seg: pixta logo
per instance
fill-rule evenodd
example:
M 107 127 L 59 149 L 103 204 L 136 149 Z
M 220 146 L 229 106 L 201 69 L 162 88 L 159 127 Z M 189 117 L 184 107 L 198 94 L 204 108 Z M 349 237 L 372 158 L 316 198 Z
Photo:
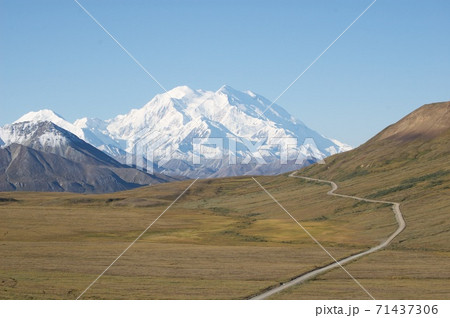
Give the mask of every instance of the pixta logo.
M 149 173 L 153 173 L 155 167 L 161 168 L 172 159 L 179 159 L 189 161 L 193 166 L 203 164 L 209 160 L 218 160 L 225 164 L 231 165 L 242 164 L 248 164 L 252 161 L 259 165 L 269 164 L 274 162 L 274 153 L 276 154 L 275 159 L 279 164 L 284 165 L 291 163 L 299 165 L 303 164 L 308 160 L 315 160 L 320 164 L 324 164 L 324 156 L 319 150 L 313 138 L 306 138 L 300 146 L 297 138 L 291 137 L 262 138 L 251 141 L 247 139 L 234 137 L 222 138 L 204 137 L 206 138 L 194 137 L 189 145 L 185 148 L 183 153 L 180 149 L 174 149 L 169 137 L 159 132 L 152 132 L 127 142 L 126 164 L 139 168 Z M 269 149 L 271 154 L 270 159 L 268 163 L 268 157 Z

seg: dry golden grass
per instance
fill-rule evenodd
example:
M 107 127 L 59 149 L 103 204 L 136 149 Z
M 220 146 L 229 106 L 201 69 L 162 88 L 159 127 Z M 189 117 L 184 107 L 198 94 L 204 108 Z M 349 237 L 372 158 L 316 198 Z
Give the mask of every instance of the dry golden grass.
M 229 299 L 246 298 L 270 286 L 278 284 L 306 271 L 330 262 L 330 258 L 266 195 L 250 177 L 210 180 L 200 180 L 85 294 L 83 298 L 116 299 Z M 191 181 L 185 181 L 107 195 L 87 195 L 44 193 L 3 193 L 0 208 L 2 222 L 0 226 L 0 297 L 4 299 L 74 299 L 151 223 Z M 340 258 L 375 245 L 395 229 L 395 221 L 389 207 L 377 204 L 359 204 L 350 200 L 325 196 L 328 187 L 284 176 L 257 178 L 279 201 L 336 257 Z
M 408 251 L 384 250 L 361 259 L 346 266 L 347 270 L 354 275 L 363 286 L 377 299 L 448 299 L 450 292 L 450 278 L 447 269 L 450 252 Z M 272 297 L 272 299 L 370 299 L 343 271 L 333 270 L 304 284 L 295 286 Z

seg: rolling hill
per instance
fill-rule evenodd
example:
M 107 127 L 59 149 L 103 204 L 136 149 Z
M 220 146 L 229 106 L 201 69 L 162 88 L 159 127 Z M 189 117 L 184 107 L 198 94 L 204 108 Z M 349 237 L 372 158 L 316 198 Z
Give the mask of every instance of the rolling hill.
M 388 284 L 391 289 L 386 296 L 393 298 L 448 298 L 450 290 L 441 286 L 449 286 L 450 277 L 440 269 L 450 255 L 450 229 L 449 224 L 450 206 L 450 102 L 426 104 L 385 129 L 364 144 L 354 150 L 326 158 L 326 165 L 313 165 L 299 171 L 301 175 L 336 181 L 339 185 L 339 192 L 362 197 L 399 202 L 408 227 L 389 248 L 348 266 L 350 272 L 358 272 L 373 265 L 373 277 L 365 276 L 362 280 L 372 281 L 373 285 Z M 314 294 L 324 286 L 337 286 L 327 293 L 322 293 L 320 297 L 338 294 L 344 297 L 355 297 L 355 292 L 348 290 L 348 283 L 338 285 L 344 276 L 334 271 L 313 282 L 294 288 L 290 291 L 282 293 L 274 298 L 315 298 Z

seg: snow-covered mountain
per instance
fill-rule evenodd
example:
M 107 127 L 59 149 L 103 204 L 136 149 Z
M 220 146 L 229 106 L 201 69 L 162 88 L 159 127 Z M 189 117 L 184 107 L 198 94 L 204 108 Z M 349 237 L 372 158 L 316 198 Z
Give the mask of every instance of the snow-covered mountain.
M 0 137 L 4 142 L 0 149 L 0 191 L 11 191 L 15 190 L 28 191 L 65 191 L 87 193 L 102 193 L 131 189 L 141 186 L 174 180 L 169 177 L 157 174 L 151 175 L 133 168 L 123 165 L 95 147 L 79 138 L 70 132 L 49 121 L 26 121 L 0 127 Z
M 28 113 L 14 123 L 29 122 L 50 121 L 61 127 L 120 161 L 149 167 L 168 174 L 194 177 L 223 176 L 252 173 L 272 174 L 287 171 L 318 160 L 333 154 L 351 149 L 352 148 L 334 139 L 329 139 L 310 129 L 303 123 L 292 116 L 280 106 L 257 94 L 250 91 L 242 92 L 225 85 L 217 91 L 194 90 L 186 86 L 180 86 L 162 94 L 157 95 L 142 108 L 132 110 L 127 114 L 107 120 L 83 118 L 71 123 L 49 110 Z M 10 143 L 10 137 L 0 134 L 0 138 L 6 144 Z
M 109 134 L 106 130 L 106 125 L 105 121 L 98 119 L 92 119 L 84 118 L 77 120 L 73 123 L 69 122 L 60 115 L 48 109 L 44 109 L 36 112 L 30 112 L 21 117 L 13 123 L 49 121 L 77 136 L 79 138 L 107 153 L 114 156 L 124 153 L 119 144 L 109 136 Z
M 121 167 L 121 164 L 112 158 L 90 144 L 84 141 L 65 129 L 51 121 L 43 120 L 45 121 L 28 121 L 15 123 L 10 125 L 6 125 L 0 129 L 0 137 L 5 143 L 5 147 L 14 144 L 18 144 L 29 147 L 33 149 L 47 153 L 51 153 L 76 162 L 91 164 L 100 164 L 111 165 L 115 167 Z

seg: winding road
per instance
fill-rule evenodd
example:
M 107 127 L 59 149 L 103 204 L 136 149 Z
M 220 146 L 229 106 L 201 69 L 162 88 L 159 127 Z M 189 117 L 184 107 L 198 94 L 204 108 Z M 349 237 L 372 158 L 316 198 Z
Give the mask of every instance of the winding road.
M 350 256 L 324 266 L 301 275 L 283 284 L 270 289 L 258 295 L 251 298 L 251 299 L 258 300 L 265 299 L 277 293 L 293 286 L 304 282 L 328 271 L 342 266 L 364 256 L 375 252 L 384 248 L 390 244 L 394 238 L 398 236 L 406 227 L 406 223 L 400 210 L 400 203 L 395 202 L 367 199 L 359 197 L 334 193 L 338 188 L 337 184 L 331 181 L 305 177 L 295 175 L 295 171 L 288 176 L 291 177 L 298 178 L 316 182 L 327 183 L 331 185 L 332 189 L 326 193 L 329 195 L 354 199 L 356 200 L 375 203 L 382 203 L 391 204 L 396 220 L 398 224 L 398 228 L 384 241 L 382 243 L 367 250 Z

